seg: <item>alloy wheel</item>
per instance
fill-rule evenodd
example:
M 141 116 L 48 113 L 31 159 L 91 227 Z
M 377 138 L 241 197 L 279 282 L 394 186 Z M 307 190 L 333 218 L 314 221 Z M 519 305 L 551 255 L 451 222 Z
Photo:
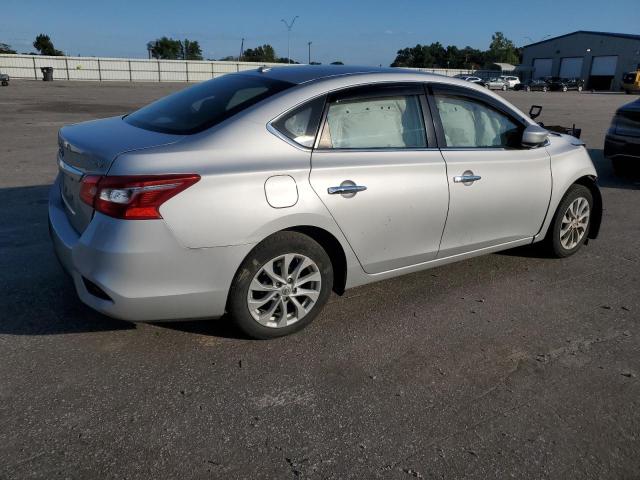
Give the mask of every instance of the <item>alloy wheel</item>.
M 590 210 L 589 203 L 585 197 L 579 197 L 573 200 L 565 212 L 562 221 L 560 229 L 560 242 L 563 248 L 570 250 L 574 249 L 582 240 L 586 233 L 589 222 Z
M 258 270 L 249 286 L 247 297 L 247 306 L 253 318 L 261 325 L 272 328 L 283 328 L 291 325 L 302 319 L 314 308 L 321 292 L 321 275 L 317 264 L 307 256 L 293 253 L 289 253 L 277 257 L 270 260 Z

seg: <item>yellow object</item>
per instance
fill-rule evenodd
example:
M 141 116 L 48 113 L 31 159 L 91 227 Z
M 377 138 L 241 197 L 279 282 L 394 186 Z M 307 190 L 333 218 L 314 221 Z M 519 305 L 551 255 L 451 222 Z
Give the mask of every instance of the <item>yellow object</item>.
M 626 93 L 640 92 L 640 67 L 634 72 L 628 72 L 623 75 L 622 88 Z

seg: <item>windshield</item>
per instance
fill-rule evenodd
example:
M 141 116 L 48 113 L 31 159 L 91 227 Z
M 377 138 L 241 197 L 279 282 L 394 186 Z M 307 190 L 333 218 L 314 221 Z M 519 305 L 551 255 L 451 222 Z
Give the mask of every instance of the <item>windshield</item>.
M 192 134 L 202 131 L 275 94 L 293 86 L 295 84 L 257 76 L 229 74 L 221 77 L 198 84 L 161 99 L 125 117 L 125 122 L 140 128 L 170 134 Z

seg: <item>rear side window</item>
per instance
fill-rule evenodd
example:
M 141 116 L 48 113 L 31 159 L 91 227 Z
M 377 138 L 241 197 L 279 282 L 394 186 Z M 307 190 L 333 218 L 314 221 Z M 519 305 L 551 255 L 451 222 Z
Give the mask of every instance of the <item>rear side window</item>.
M 324 96 L 306 103 L 280 118 L 272 124 L 278 131 L 293 141 L 302 146 L 311 148 L 313 146 L 322 114 L 323 106 L 324 108 L 325 97 Z
M 399 95 L 370 98 L 337 101 L 330 104 L 319 144 L 320 148 L 339 149 L 419 148 L 427 147 L 425 128 L 419 95 Z
M 126 122 L 137 127 L 158 132 L 174 134 L 192 134 L 202 131 L 275 94 L 294 86 L 294 84 L 258 76 L 231 74 L 204 82 L 168 96 L 140 109 L 124 118 Z

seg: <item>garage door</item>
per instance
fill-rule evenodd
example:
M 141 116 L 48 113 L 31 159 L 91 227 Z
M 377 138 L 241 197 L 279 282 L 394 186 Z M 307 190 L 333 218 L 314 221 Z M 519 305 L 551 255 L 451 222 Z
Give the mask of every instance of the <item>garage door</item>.
M 567 57 L 561 59 L 560 74 L 558 75 L 562 78 L 581 78 L 582 73 L 583 57 Z
M 618 56 L 597 56 L 593 58 L 591 70 L 591 76 L 614 76 L 616 71 L 617 62 Z
M 536 79 L 551 76 L 552 66 L 552 59 L 548 58 L 540 58 L 534 59 L 533 68 L 533 78 Z

